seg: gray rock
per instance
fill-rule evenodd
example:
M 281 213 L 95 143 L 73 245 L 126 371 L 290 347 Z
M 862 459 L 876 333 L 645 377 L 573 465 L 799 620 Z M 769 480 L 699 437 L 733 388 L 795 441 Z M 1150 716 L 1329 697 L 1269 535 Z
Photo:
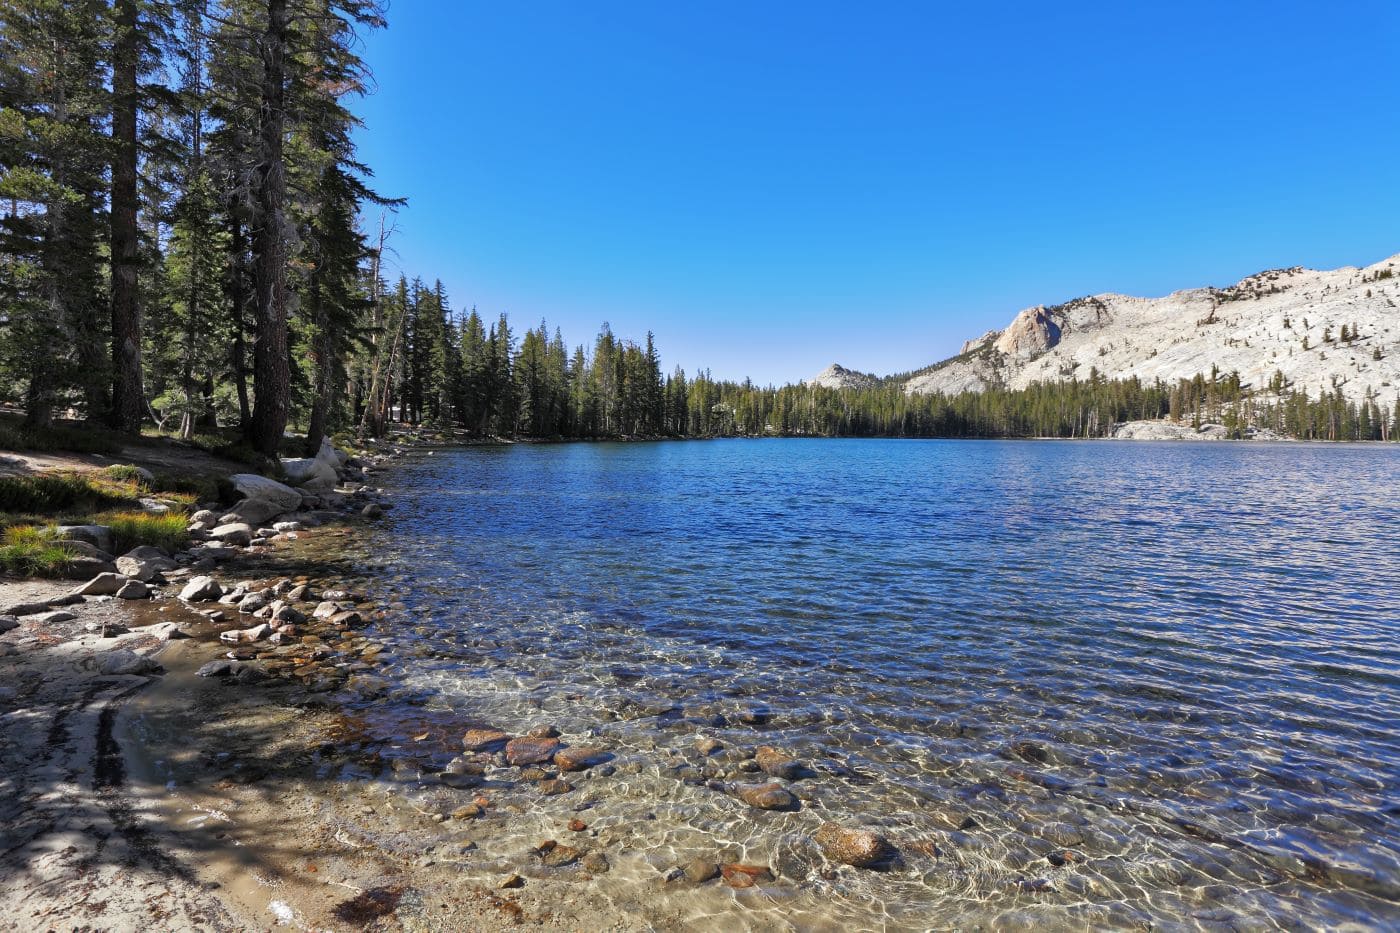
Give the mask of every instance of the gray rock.
M 18 627 L 20 623 L 17 617 L 10 615 L 0 615 L 0 634 L 6 633 Z
M 283 512 L 296 510 L 301 502 L 301 494 L 291 487 L 272 479 L 255 474 L 244 473 L 231 476 L 230 481 L 239 492 L 248 499 L 262 501 L 278 507 L 275 511 L 268 514 L 261 521 Z
M 145 583 L 138 580 L 129 580 L 114 594 L 117 598 L 129 600 L 140 599 L 144 599 L 148 597 L 150 593 L 149 587 Z
M 790 810 L 797 809 L 799 805 L 797 798 L 779 784 L 771 783 L 762 785 L 738 785 L 734 791 L 735 795 L 750 806 L 758 809 L 773 810 Z
M 773 747 L 764 745 L 757 748 L 755 758 L 760 768 L 766 773 L 772 776 L 790 780 L 800 777 L 803 769 L 801 765 L 797 760 Z
M 201 575 L 191 579 L 180 592 L 179 598 L 188 602 L 200 602 L 217 600 L 222 593 L 222 587 L 210 576 Z
M 42 625 L 48 625 L 71 621 L 77 618 L 75 614 L 64 610 L 56 610 L 52 611 L 41 612 L 32 616 L 32 621 Z
M 112 562 L 102 559 L 80 555 L 72 559 L 63 572 L 64 579 L 77 580 L 89 579 L 99 574 L 116 572 L 116 567 Z
M 164 668 L 158 663 L 150 658 L 127 649 L 116 649 L 97 656 L 96 660 L 99 672 L 105 675 L 139 675 L 162 672 Z
M 162 514 L 170 512 L 172 507 L 169 502 L 149 497 L 143 497 L 137 500 L 143 511 L 155 514 Z
M 296 532 L 303 530 L 303 523 L 299 521 L 292 520 L 288 521 L 279 521 L 274 523 L 272 527 L 275 532 L 280 533 Z
M 361 511 L 362 518 L 375 519 L 382 517 L 384 513 L 382 506 L 376 503 L 369 503 Z
M 131 579 L 143 582 L 149 582 L 165 572 L 176 569 L 178 565 L 176 561 L 166 556 L 142 557 L 127 554 L 116 559 L 116 566 L 119 572 Z
M 115 595 L 128 581 L 125 576 L 115 573 L 102 573 L 72 591 L 73 595 L 86 596 Z
M 338 476 L 333 466 L 317 458 L 285 458 L 280 461 L 284 473 L 292 485 L 314 490 L 332 490 L 338 481 Z
M 73 540 L 82 541 L 92 545 L 101 550 L 109 553 L 113 551 L 114 536 L 110 527 L 99 525 L 63 525 L 58 527 L 56 537 L 61 540 Z
M 227 544 L 235 546 L 246 546 L 251 542 L 253 535 L 253 529 L 249 524 L 242 522 L 235 522 L 215 527 L 210 533 L 212 537 Z

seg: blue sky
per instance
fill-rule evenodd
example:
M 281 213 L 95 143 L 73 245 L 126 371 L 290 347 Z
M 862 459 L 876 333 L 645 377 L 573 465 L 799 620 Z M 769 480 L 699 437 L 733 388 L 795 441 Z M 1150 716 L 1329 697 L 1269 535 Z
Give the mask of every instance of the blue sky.
M 404 273 L 442 279 L 456 308 L 509 313 L 518 331 L 545 318 L 573 344 L 591 341 L 602 321 L 636 340 L 653 329 L 666 364 L 764 383 L 802 379 L 833 361 L 882 374 L 913 369 L 955 353 L 963 340 L 1004 324 L 1021 307 L 1107 290 L 1152 295 L 1201 284 L 1227 284 L 1265 267 L 1365 264 L 1400 251 L 1400 3 L 1386 2 L 964 3 L 704 2 L 466 2 L 395 0 L 388 29 L 365 43 L 378 90 L 356 106 L 368 125 L 357 137 L 381 193 L 409 198 L 391 243 Z

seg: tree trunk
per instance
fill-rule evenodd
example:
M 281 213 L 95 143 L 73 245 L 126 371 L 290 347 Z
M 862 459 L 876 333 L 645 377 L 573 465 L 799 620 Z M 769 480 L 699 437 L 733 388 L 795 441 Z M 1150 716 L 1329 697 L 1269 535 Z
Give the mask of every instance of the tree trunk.
M 144 408 L 141 357 L 141 318 L 138 287 L 138 191 L 137 187 L 138 29 L 136 0 L 116 0 L 117 29 L 113 50 L 112 162 L 110 231 L 111 265 L 111 305 L 113 388 L 110 420 L 113 427 L 125 433 L 139 434 Z
M 229 213 L 231 262 L 228 283 L 228 294 L 233 320 L 233 338 L 230 348 L 230 360 L 239 406 L 239 426 L 245 437 L 251 430 L 251 411 L 247 379 L 244 314 L 247 303 L 245 254 L 246 250 L 244 229 L 240 216 L 237 192 L 230 198 Z
M 284 133 L 285 115 L 285 57 L 288 28 L 287 0 L 267 0 L 268 19 L 261 50 L 263 69 L 258 168 L 256 172 L 256 213 L 253 232 L 255 311 L 254 380 L 255 399 L 248 439 L 255 450 L 267 456 L 276 457 L 288 417 L 290 398 L 286 295 L 284 215 L 285 199 Z

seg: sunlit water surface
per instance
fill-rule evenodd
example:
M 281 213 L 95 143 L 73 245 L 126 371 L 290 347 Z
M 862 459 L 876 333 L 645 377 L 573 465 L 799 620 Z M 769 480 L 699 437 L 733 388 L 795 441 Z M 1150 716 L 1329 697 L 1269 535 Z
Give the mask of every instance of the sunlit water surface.
M 437 452 L 395 472 L 396 509 L 376 544 L 415 623 L 383 634 L 401 649 L 391 672 L 435 707 L 516 731 L 547 722 L 615 749 L 617 773 L 587 779 L 599 811 L 625 823 L 646 809 L 645 862 L 655 877 L 615 870 L 620 899 L 665 896 L 664 871 L 701 855 L 775 864 L 783 883 L 759 895 L 681 892 L 688 918 L 703 927 L 717 897 L 744 897 L 752 926 L 926 928 L 1131 926 L 1201 929 L 1400 925 L 1400 451 L 1374 446 L 1061 442 L 819 441 L 775 440 L 492 447 Z M 739 748 L 776 744 L 811 764 L 795 814 L 755 811 L 704 782 L 752 780 L 722 756 L 705 760 L 692 747 L 699 734 Z M 831 869 L 807 839 L 825 819 L 877 829 L 901 847 L 903 862 L 887 873 Z M 767 725 L 744 725 L 737 712 L 770 710 Z

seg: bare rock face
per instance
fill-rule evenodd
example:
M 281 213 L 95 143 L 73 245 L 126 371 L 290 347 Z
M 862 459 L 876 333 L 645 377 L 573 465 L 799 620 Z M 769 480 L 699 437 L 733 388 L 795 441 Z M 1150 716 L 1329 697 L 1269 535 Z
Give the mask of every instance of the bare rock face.
M 872 375 L 847 369 L 839 364 L 833 363 L 816 376 L 808 380 L 806 384 L 811 387 L 818 387 L 835 389 L 858 388 L 868 388 L 874 386 L 878 380 Z
M 1024 358 L 1037 356 L 1047 351 L 1059 342 L 1061 330 L 1052 313 L 1042 305 L 1021 311 L 993 345 L 997 350 L 1010 356 Z
M 828 859 L 861 868 L 873 868 L 888 862 L 897 854 L 894 846 L 885 838 L 867 830 L 850 829 L 829 822 L 822 825 L 813 839 Z
M 506 760 L 510 765 L 518 767 L 545 763 L 550 761 L 561 745 L 557 738 L 537 738 L 519 737 L 508 741 L 505 748 Z

